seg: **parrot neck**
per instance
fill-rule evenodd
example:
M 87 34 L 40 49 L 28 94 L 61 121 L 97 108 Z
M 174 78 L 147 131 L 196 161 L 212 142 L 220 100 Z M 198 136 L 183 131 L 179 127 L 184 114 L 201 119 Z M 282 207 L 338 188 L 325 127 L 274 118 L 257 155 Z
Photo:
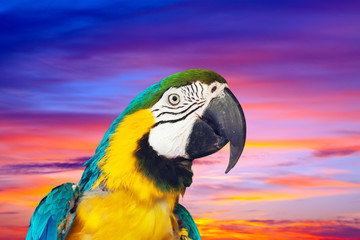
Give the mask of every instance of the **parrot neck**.
M 104 157 L 97 163 L 101 173 L 99 177 L 92 187 L 94 189 L 99 186 L 104 186 L 109 190 L 114 192 L 119 191 L 129 191 L 140 200 L 147 201 L 164 198 L 168 199 L 175 204 L 180 194 L 184 192 L 186 187 L 190 185 L 192 181 L 191 162 L 190 160 L 180 158 L 174 159 L 168 159 L 158 156 L 148 143 L 148 134 L 151 128 L 154 124 L 154 118 L 151 111 L 147 109 L 143 109 L 127 116 L 120 122 L 115 131 L 109 138 L 109 145 L 106 150 Z
M 159 156 L 155 150 L 149 145 L 149 133 L 146 133 L 139 141 L 139 147 L 135 153 L 140 171 L 144 173 L 147 177 L 155 183 L 157 187 L 166 192 L 168 192 L 174 189 L 178 191 L 183 190 L 191 185 L 193 173 L 191 169 L 193 159 L 188 159 L 180 157 L 169 159 L 163 156 Z

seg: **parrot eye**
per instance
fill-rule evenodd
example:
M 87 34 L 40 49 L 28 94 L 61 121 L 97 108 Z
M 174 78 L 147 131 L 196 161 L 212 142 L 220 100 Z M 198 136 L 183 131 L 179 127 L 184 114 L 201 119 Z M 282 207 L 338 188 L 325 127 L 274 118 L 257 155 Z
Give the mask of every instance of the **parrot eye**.
M 180 96 L 177 94 L 170 94 L 168 98 L 170 104 L 173 105 L 177 105 L 180 101 Z

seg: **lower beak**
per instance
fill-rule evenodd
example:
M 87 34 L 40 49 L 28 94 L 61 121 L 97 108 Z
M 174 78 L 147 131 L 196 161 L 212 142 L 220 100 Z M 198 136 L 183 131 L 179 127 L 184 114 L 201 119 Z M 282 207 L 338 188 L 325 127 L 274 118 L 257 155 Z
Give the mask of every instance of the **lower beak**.
M 243 151 L 246 138 L 246 123 L 244 114 L 240 104 L 232 93 L 227 87 L 224 91 L 211 101 L 204 113 L 195 123 L 186 148 L 186 151 L 189 157 L 193 159 L 203 157 L 209 155 L 218 151 L 222 148 L 230 141 L 230 157 L 227 169 L 226 169 L 225 173 L 227 173 L 235 166 Z

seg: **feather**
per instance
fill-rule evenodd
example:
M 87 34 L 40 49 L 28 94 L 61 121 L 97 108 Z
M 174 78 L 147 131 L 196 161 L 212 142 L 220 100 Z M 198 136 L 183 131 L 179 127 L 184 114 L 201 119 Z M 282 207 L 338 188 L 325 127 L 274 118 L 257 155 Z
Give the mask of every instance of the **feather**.
M 68 221 L 70 223 L 72 222 L 74 215 L 69 214 L 71 206 L 74 205 L 78 198 L 79 193 L 79 189 L 76 184 L 70 183 L 66 183 L 56 187 L 45 197 L 41 201 L 37 207 L 31 219 L 30 224 L 26 238 L 26 240 L 49 240 L 64 239 L 68 230 L 68 226 L 71 224 L 64 224 Z
M 181 228 L 185 228 L 187 231 L 188 235 L 187 237 L 193 240 L 201 240 L 199 232 L 197 227 L 192 217 L 185 207 L 184 207 L 180 204 L 178 204 L 175 209 L 174 212 L 179 218 L 178 222 L 180 230 Z

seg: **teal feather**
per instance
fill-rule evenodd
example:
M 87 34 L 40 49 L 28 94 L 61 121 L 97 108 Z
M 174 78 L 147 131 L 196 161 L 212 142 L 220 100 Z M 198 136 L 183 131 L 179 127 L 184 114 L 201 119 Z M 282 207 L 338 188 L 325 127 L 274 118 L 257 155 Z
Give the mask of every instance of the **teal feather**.
M 193 240 L 201 240 L 201 238 L 197 227 L 191 215 L 186 209 L 185 207 L 184 207 L 180 204 L 178 204 L 175 209 L 174 212 L 180 219 L 179 227 L 181 227 L 185 228 L 188 232 L 188 237 Z
M 45 197 L 41 201 L 35 210 L 30 222 L 30 226 L 27 233 L 26 240 L 54 240 L 58 239 L 61 240 L 65 238 L 66 234 L 69 229 L 64 228 L 67 226 L 70 226 L 73 219 L 74 215 L 70 217 L 69 213 L 70 211 L 70 202 L 75 203 L 78 197 L 79 193 L 79 188 L 75 184 L 71 183 L 66 183 L 56 187 Z M 65 224 L 66 221 L 69 221 L 69 224 Z M 72 186 L 76 186 L 75 190 Z
M 40 238 L 40 240 L 57 240 L 57 230 L 56 232 L 57 227 L 56 227 L 54 219 L 51 217 L 50 217 L 42 234 Z

